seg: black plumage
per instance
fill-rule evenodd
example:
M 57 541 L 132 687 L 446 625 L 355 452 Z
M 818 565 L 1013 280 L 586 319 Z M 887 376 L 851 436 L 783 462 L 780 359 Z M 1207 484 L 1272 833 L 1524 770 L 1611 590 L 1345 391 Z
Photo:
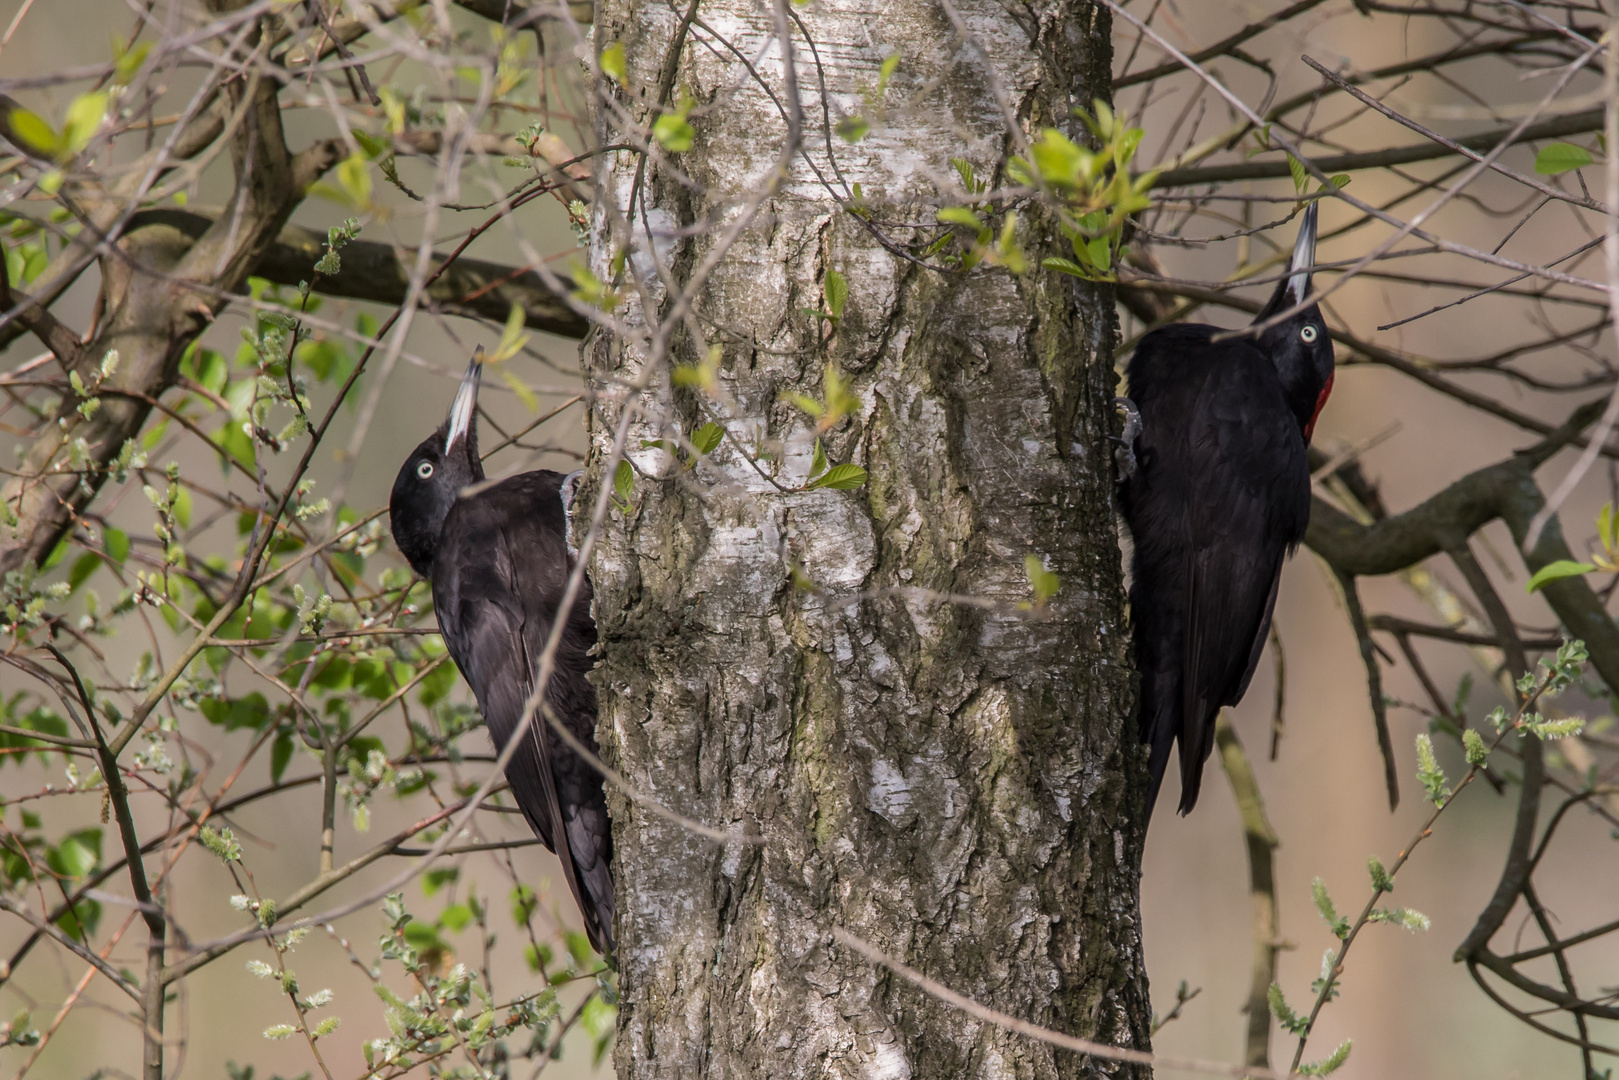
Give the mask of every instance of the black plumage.
M 446 423 L 412 452 L 396 477 L 390 500 L 391 526 L 397 545 L 415 570 L 430 580 L 439 626 L 449 652 L 474 693 L 496 747 L 503 749 L 518 725 L 576 560 L 567 543 L 567 513 L 576 476 L 538 470 L 486 483 L 477 448 L 476 402 L 481 366 L 476 358 L 466 373 Z M 505 771 L 515 800 L 540 839 L 558 855 L 594 949 L 612 958 L 615 901 L 610 869 L 612 845 L 602 777 L 566 745 L 538 711 Z M 596 694 L 588 679 L 597 632 L 590 614 L 591 588 L 587 577 L 568 611 L 544 697 L 552 711 L 579 741 L 595 753 Z
M 1131 605 L 1138 670 L 1141 675 L 1140 738 L 1151 747 L 1148 813 L 1156 799 L 1175 741 L 1179 740 L 1182 814 L 1195 806 L 1220 707 L 1237 704 L 1245 693 L 1266 642 L 1284 560 L 1303 538 L 1309 520 L 1310 484 L 1306 447 L 1332 384 L 1334 353 L 1319 307 L 1312 304 L 1252 337 L 1212 340 L 1223 331 L 1207 325 L 1175 324 L 1143 336 L 1128 366 L 1129 394 L 1140 415 L 1141 432 L 1134 445 L 1137 467 L 1120 491 L 1134 545 Z M 1316 235 L 1316 204 L 1305 213 L 1287 277 L 1280 282 L 1255 325 L 1301 303 L 1309 294 Z

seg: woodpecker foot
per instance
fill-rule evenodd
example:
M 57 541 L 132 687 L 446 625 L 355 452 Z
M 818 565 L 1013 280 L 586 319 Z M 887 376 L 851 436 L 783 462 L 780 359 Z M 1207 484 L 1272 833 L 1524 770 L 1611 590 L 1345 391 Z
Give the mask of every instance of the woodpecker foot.
M 1140 413 L 1133 401 L 1125 397 L 1115 397 L 1114 402 L 1115 411 L 1124 419 L 1122 436 L 1109 436 L 1118 445 L 1114 449 L 1114 457 L 1119 473 L 1119 481 L 1123 482 L 1133 476 L 1137 470 L 1137 461 L 1135 453 L 1135 443 L 1143 429 Z

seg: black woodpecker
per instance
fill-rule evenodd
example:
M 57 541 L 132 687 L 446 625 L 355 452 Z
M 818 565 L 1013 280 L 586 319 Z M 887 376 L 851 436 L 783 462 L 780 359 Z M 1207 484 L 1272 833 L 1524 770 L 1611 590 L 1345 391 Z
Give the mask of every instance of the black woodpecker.
M 1204 765 L 1212 750 L 1218 710 L 1242 700 L 1266 641 L 1284 560 L 1303 538 L 1309 520 L 1311 489 L 1306 447 L 1333 383 L 1335 356 L 1319 306 L 1312 303 L 1254 336 L 1213 340 L 1225 331 L 1204 324 L 1167 325 L 1142 337 L 1127 368 L 1129 391 L 1141 424 L 1133 448 L 1137 466 L 1121 485 L 1122 504 L 1134 545 L 1131 605 L 1137 666 L 1141 676 L 1139 734 L 1150 747 L 1149 816 L 1167 768 L 1173 742 L 1179 741 L 1182 814 L 1196 805 Z M 1279 284 L 1255 325 L 1298 305 L 1309 295 L 1317 232 L 1317 206 L 1305 210 L 1287 276 Z
M 445 423 L 411 453 L 397 475 L 390 498 L 391 529 L 397 545 L 415 571 L 431 582 L 436 614 L 448 651 L 473 691 L 496 748 L 503 749 L 517 727 L 537 675 L 540 657 L 559 616 L 565 621 L 544 701 L 578 740 L 595 752 L 596 692 L 588 678 L 597 631 L 590 615 L 591 587 L 587 577 L 568 613 L 558 613 L 575 560 L 567 542 L 568 510 L 577 476 L 538 469 L 486 484 L 477 446 L 476 404 L 481 372 L 480 356 L 469 365 Z M 558 855 L 593 948 L 612 961 L 615 900 L 610 868 L 612 843 L 602 778 L 587 762 L 570 750 L 537 710 L 505 772 L 515 799 L 537 836 Z

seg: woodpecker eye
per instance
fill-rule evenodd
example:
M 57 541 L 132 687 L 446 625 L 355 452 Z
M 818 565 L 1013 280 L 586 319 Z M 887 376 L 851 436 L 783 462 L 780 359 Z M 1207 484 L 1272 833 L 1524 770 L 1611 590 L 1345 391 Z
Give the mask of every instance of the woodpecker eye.
M 1316 341 L 1318 334 L 1318 330 L 1313 326 L 1307 325 L 1301 329 L 1301 338 L 1306 343 L 1312 343 Z
M 416 471 L 419 478 L 425 480 L 430 478 L 434 472 L 434 467 L 432 463 L 427 461 L 421 462 Z

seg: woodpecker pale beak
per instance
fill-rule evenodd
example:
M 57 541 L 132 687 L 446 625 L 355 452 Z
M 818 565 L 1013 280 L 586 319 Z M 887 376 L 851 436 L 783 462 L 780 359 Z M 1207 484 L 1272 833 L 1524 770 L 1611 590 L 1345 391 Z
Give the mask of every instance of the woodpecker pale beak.
M 1318 202 L 1311 202 L 1305 211 L 1297 237 L 1290 265 L 1290 274 L 1287 287 L 1287 297 L 1291 306 L 1302 303 L 1309 291 L 1311 275 L 1308 268 L 1314 266 L 1317 232 Z
M 465 373 L 451 407 L 444 451 L 447 457 L 457 441 L 465 440 L 475 420 L 477 399 L 483 363 L 483 351 L 481 345 L 477 350 Z

